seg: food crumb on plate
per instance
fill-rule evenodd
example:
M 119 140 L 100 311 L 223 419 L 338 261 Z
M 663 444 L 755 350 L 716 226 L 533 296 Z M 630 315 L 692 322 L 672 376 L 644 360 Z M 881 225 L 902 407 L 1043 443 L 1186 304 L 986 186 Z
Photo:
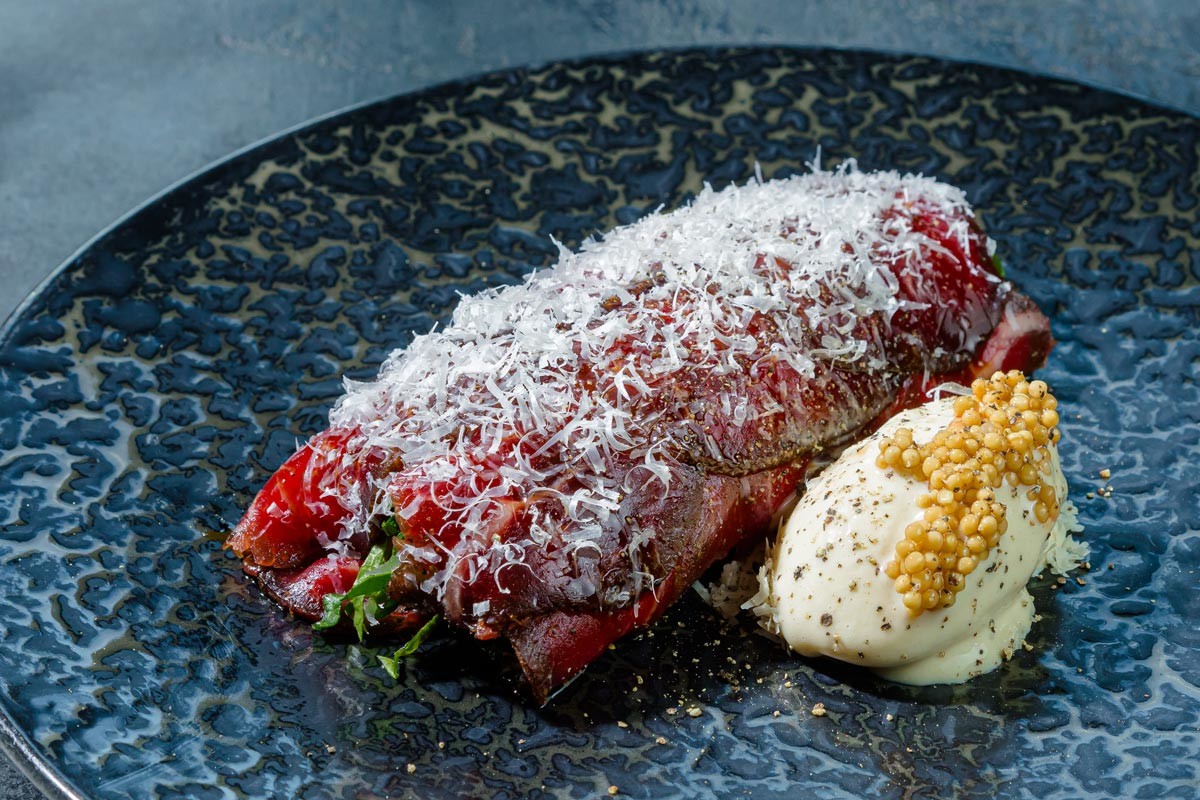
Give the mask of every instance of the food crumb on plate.
M 818 702 L 812 707 L 811 712 L 812 716 L 823 717 L 828 713 L 823 702 Z

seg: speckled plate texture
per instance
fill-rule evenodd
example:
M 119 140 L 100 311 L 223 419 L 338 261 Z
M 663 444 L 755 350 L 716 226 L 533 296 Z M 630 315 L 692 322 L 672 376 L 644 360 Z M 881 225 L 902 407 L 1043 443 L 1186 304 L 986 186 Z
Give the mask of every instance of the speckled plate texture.
M 0 393 L 0 703 L 11 737 L 54 795 L 91 798 L 599 797 L 672 798 L 717 797 L 1195 797 L 1200 779 L 1200 447 L 1200 184 L 1198 120 L 1093 89 L 979 66 L 844 52 L 753 49 L 636 55 L 500 73 L 354 109 L 241 154 L 159 198 L 96 241 L 45 284 L 2 332 Z M 650 632 L 619 643 L 545 709 L 514 694 L 503 655 L 451 634 L 436 638 L 392 682 L 367 647 L 327 640 L 274 607 L 246 579 L 217 538 L 298 442 L 321 429 L 346 376 L 368 378 L 387 353 L 447 317 L 461 294 L 508 283 L 556 258 L 551 236 L 569 245 L 662 206 L 676 207 L 703 184 L 748 180 L 757 161 L 767 177 L 801 172 L 819 149 L 826 166 L 855 156 L 862 167 L 918 171 L 960 184 L 974 203 L 1017 283 L 1051 315 L 1058 345 L 1045 372 L 1063 403 L 1064 463 L 1092 550 L 1090 573 L 1034 586 L 1042 615 L 1024 651 L 997 672 L 961 687 L 901 688 L 836 663 L 794 659 L 741 623 L 724 624 L 689 597 Z

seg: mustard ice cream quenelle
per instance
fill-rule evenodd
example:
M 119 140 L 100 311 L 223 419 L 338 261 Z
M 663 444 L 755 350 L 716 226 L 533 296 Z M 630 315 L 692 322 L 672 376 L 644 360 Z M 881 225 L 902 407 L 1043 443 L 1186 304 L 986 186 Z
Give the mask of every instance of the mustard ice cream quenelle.
M 892 418 L 876 434 L 852 447 L 813 480 L 787 520 L 760 577 L 757 612 L 763 623 L 803 655 L 823 655 L 871 668 L 890 680 L 917 685 L 961 682 L 995 668 L 1024 642 L 1034 618 L 1034 605 L 1025 585 L 1046 567 L 1061 574 L 1079 566 L 1088 548 L 1069 536 L 1077 527 L 1058 457 L 1058 405 L 1043 381 L 1028 381 L 1017 371 L 975 381 L 968 395 L 940 399 Z

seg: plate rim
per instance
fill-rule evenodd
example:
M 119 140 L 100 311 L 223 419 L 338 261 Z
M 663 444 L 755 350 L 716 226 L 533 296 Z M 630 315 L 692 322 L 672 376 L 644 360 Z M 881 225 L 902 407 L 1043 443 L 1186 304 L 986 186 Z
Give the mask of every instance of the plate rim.
M 50 800 L 89 800 L 50 758 L 40 753 L 37 745 L 30 740 L 28 734 L 20 728 L 4 704 L 0 704 L 0 754 L 7 756 L 18 772 L 24 776 L 33 786 Z
M 283 139 L 294 136 L 339 117 L 352 115 L 374 106 L 477 83 L 482 80 L 503 75 L 538 72 L 554 67 L 604 66 L 640 56 L 723 55 L 757 51 L 775 51 L 806 55 L 835 54 L 869 59 L 882 57 L 893 60 L 921 59 L 947 67 L 976 67 L 1124 98 L 1143 106 L 1147 110 L 1200 122 L 1200 110 L 1193 111 L 1147 97 L 1139 93 L 1057 73 L 1029 70 L 979 59 L 957 58 L 935 53 L 924 53 L 898 49 L 826 45 L 797 45 L 778 42 L 756 42 L 605 50 L 569 58 L 551 59 L 486 70 L 451 79 L 362 100 L 307 119 L 254 140 L 191 171 L 129 209 L 93 235 L 44 275 L 0 323 L 0 344 L 12 335 L 19 318 L 66 272 L 87 256 L 98 244 L 143 213 L 200 182 L 203 178 Z M 5 702 L 0 701 L 0 752 L 49 800 L 93 800 L 95 795 L 85 794 L 20 726 Z

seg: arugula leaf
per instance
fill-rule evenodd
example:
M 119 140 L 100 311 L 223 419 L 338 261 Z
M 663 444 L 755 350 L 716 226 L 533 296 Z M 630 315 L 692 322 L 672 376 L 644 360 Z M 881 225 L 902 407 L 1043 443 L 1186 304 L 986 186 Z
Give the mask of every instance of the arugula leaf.
M 992 254 L 992 262 L 996 273 L 1001 279 L 1006 279 L 1006 274 L 1003 263 L 998 254 Z
M 380 655 L 378 660 L 391 678 L 398 679 L 399 673 L 400 660 L 414 654 L 432 631 L 441 618 L 439 614 L 434 616 L 422 626 L 405 645 L 396 650 L 392 657 Z
M 335 626 L 340 620 L 342 604 L 346 594 L 327 594 L 322 599 L 323 614 L 320 620 L 313 624 L 313 629 L 322 630 Z
M 361 641 L 365 630 L 366 600 L 373 600 L 377 608 L 391 602 L 386 594 L 387 584 L 400 562 L 398 552 L 387 559 L 385 546 L 375 545 L 369 552 L 362 564 L 353 585 L 347 592 L 327 595 L 322 600 L 323 616 L 313 627 L 320 630 L 332 627 L 340 621 L 343 608 L 348 602 L 362 600 L 352 603 L 351 612 L 355 629 Z
M 382 532 L 390 538 L 394 538 L 398 537 L 403 538 L 398 522 L 394 517 L 389 516 L 381 525 Z
M 399 566 L 400 558 L 398 552 L 390 554 L 392 537 L 399 535 L 399 526 L 392 517 L 381 525 L 390 538 L 382 544 L 373 546 L 364 559 L 354 582 L 348 592 L 325 595 L 322 601 L 323 617 L 312 626 L 320 631 L 337 625 L 348 605 L 352 623 L 360 641 L 364 638 L 368 619 L 375 622 L 395 610 L 398 604 L 387 595 L 387 587 L 393 573 Z M 386 672 L 394 679 L 398 679 L 400 660 L 413 654 L 430 634 L 440 619 L 440 615 L 435 615 L 418 630 L 409 641 L 389 656 L 380 655 L 379 659 Z
M 361 602 L 355 602 L 351 604 L 352 616 L 352 623 L 360 642 L 362 641 L 365 635 L 365 605 L 370 599 L 366 599 Z

